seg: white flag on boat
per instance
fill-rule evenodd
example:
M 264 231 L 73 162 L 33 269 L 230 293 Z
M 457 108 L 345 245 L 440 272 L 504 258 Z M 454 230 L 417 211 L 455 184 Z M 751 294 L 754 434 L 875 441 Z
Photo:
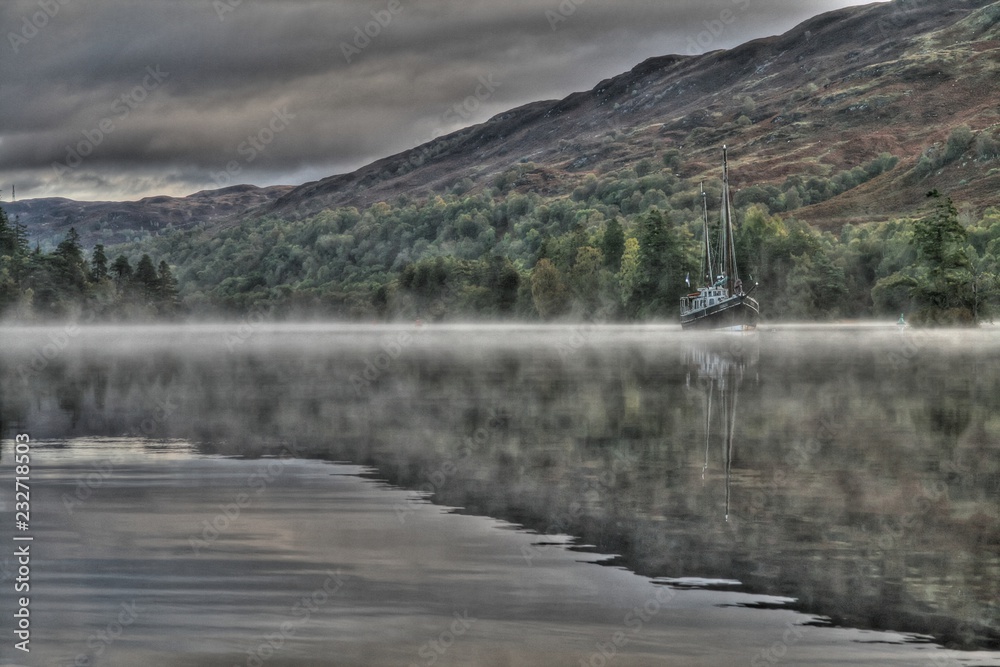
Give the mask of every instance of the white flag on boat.
M 688 287 L 690 287 L 690 274 L 688 273 L 685 279 L 685 281 Z

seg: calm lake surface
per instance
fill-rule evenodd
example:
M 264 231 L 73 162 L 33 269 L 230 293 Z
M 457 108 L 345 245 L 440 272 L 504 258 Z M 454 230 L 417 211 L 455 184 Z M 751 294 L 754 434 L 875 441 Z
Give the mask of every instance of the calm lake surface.
M 916 332 L 876 326 L 767 328 L 753 335 L 689 334 L 668 326 L 288 326 L 243 324 L 181 327 L 0 328 L 0 418 L 2 422 L 0 565 L 0 665 L 304 666 L 309 665 L 928 665 L 1000 665 L 1000 331 Z M 31 653 L 14 650 L 15 534 L 31 541 Z M 13 435 L 31 434 L 31 525 L 26 534 L 15 531 Z

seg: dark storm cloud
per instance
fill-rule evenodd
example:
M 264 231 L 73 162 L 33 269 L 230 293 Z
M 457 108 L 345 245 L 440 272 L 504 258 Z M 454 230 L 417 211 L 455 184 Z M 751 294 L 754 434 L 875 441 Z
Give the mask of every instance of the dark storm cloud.
M 282 0 L 9 0 L 0 6 L 0 55 L 0 185 L 16 179 L 24 196 L 124 197 L 164 192 L 179 194 L 223 184 L 227 165 L 238 164 L 234 182 L 291 183 L 352 168 L 523 103 L 561 97 L 628 69 L 649 56 L 727 47 L 755 37 L 779 32 L 816 13 L 859 2 L 848 0 L 708 0 L 665 2 L 638 0 L 366 0 L 362 1 Z M 460 105 L 479 88 L 490 93 L 471 110 Z

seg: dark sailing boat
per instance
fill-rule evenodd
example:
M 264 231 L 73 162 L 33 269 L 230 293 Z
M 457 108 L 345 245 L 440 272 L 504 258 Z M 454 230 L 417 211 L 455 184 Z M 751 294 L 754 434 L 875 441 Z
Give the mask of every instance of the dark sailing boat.
M 704 218 L 704 244 L 702 277 L 705 286 L 682 298 L 680 304 L 680 320 L 683 329 L 721 329 L 748 330 L 755 329 L 759 319 L 759 304 L 748 295 L 755 289 L 756 285 L 745 291 L 737 268 L 729 187 L 727 147 L 723 146 L 723 173 L 722 218 L 717 260 L 713 255 L 708 223 L 707 196 L 703 190 Z

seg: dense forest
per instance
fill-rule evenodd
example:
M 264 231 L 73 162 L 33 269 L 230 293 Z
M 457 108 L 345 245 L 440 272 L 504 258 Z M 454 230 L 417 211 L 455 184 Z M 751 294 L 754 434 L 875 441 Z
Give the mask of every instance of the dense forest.
M 5 318 L 26 321 L 55 318 L 122 319 L 145 319 L 177 316 L 182 312 L 177 283 L 168 264 L 162 260 L 157 268 L 148 254 L 143 254 L 134 268 L 126 255 L 120 255 L 110 264 L 103 245 L 95 245 L 88 260 L 75 229 L 71 229 L 52 253 L 43 253 L 37 246 L 32 251 L 25 229 L 16 221 L 12 224 L 4 211 L 0 208 L 0 308 Z
M 103 319 L 234 316 L 256 311 L 272 317 L 337 317 L 355 319 L 477 319 L 672 320 L 680 298 L 699 277 L 704 208 L 717 220 L 721 183 L 701 185 L 678 178 L 681 154 L 672 149 L 621 170 L 587 175 L 569 196 L 545 197 L 529 187 L 537 167 L 524 162 L 496 177 L 491 186 L 475 192 L 469 179 L 457 179 L 448 191 L 420 201 L 402 197 L 361 210 L 352 207 L 327 210 L 305 219 L 249 218 L 224 230 L 180 230 L 107 249 L 98 245 L 87 253 L 72 230 L 51 254 L 31 249 L 25 230 L 0 212 L 0 306 L 6 319 L 33 320 L 90 315 Z M 819 231 L 793 217 L 797 208 L 829 199 L 893 168 L 898 159 L 885 153 L 869 163 L 826 177 L 790 177 L 781 185 L 748 186 L 735 192 L 738 258 L 744 280 L 757 283 L 763 318 L 775 321 L 899 316 L 926 323 L 969 323 L 988 318 L 997 300 L 1000 253 L 1000 208 L 977 215 L 959 211 L 947 196 L 931 192 L 923 216 L 843 228 L 838 235 Z

